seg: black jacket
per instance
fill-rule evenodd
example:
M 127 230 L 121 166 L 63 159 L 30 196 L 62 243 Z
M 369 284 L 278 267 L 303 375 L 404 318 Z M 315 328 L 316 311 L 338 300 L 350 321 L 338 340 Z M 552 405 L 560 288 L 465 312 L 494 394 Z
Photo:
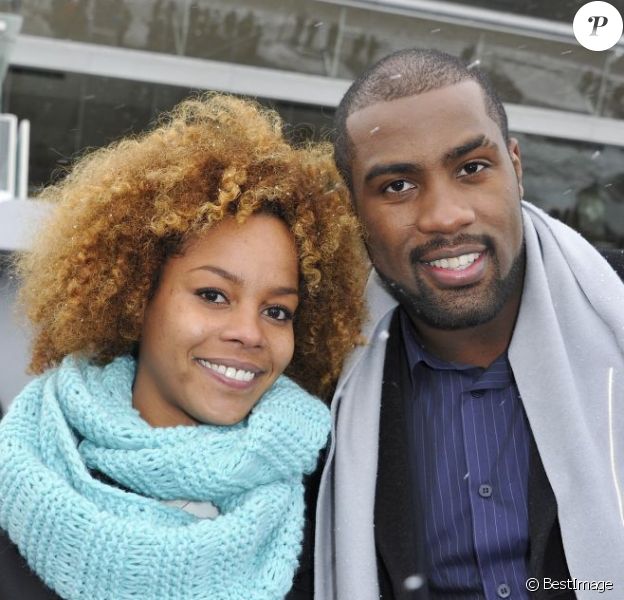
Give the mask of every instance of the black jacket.
M 55 600 L 60 597 L 49 588 L 31 571 L 26 562 L 19 553 L 16 546 L 10 540 L 4 531 L 0 530 L 0 600 Z

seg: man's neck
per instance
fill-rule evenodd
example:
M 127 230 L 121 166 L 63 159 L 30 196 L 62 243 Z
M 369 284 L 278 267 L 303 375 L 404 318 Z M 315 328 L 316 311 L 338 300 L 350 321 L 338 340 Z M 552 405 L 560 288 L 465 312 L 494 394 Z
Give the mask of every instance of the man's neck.
M 469 328 L 458 330 L 443 330 L 432 327 L 415 318 L 413 314 L 407 311 L 420 339 L 427 351 L 448 362 L 454 362 L 486 368 L 499 356 L 507 350 L 512 336 L 520 304 L 521 294 L 515 294 L 505 305 L 495 318 L 484 324 Z

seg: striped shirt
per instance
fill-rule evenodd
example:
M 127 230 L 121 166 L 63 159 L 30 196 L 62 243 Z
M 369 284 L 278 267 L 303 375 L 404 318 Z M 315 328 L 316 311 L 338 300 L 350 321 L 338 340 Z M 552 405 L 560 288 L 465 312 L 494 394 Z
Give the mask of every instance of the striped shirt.
M 449 600 L 517 600 L 530 598 L 525 586 L 528 569 L 528 487 L 530 430 L 506 353 L 496 360 L 486 369 L 443 361 L 424 351 L 408 316 L 402 311 L 401 324 L 412 380 L 412 400 L 409 411 L 410 460 L 422 512 L 421 525 L 424 532 L 428 558 L 428 575 L 431 598 Z

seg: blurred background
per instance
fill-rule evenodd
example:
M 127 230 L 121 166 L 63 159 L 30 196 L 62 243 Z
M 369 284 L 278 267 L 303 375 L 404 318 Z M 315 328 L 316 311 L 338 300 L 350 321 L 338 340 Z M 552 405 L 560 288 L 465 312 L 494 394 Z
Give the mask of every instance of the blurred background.
M 392 51 L 411 46 L 432 47 L 454 54 L 487 70 L 506 105 L 512 131 L 522 144 L 526 198 L 581 232 L 596 245 L 624 248 L 624 38 L 608 52 L 590 52 L 576 43 L 571 24 L 582 0 L 0 0 L 0 67 L 1 95 L 0 140 L 0 404 L 5 406 L 26 381 L 27 335 L 16 323 L 12 310 L 15 286 L 6 266 L 12 252 L 26 248 L 34 226 L 43 211 L 35 199 L 39 188 L 63 176 L 72 161 L 87 150 L 145 128 L 162 112 L 193 92 L 212 89 L 255 97 L 278 110 L 288 124 L 288 135 L 295 140 L 327 138 L 331 131 L 334 109 L 352 79 L 366 67 Z M 609 1 L 624 15 L 624 0 Z

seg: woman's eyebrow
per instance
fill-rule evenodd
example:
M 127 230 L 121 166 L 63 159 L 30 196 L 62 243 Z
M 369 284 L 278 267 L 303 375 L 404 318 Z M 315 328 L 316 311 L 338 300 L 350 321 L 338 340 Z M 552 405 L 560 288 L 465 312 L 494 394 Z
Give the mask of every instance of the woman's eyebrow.
M 243 279 L 240 277 L 220 267 L 212 265 L 202 265 L 189 270 L 192 272 L 198 270 L 206 270 L 215 274 L 237 285 L 243 284 Z M 299 292 L 297 288 L 286 286 L 279 286 L 270 290 L 271 295 L 279 296 L 292 295 L 299 295 Z
M 271 295 L 278 296 L 294 295 L 298 296 L 300 294 L 296 288 L 288 287 L 278 287 L 271 290 L 270 289 Z
M 202 265 L 197 267 L 192 268 L 189 272 L 192 272 L 198 270 L 206 270 L 211 272 L 231 282 L 239 285 L 242 283 L 242 279 L 238 276 L 226 270 L 216 266 L 210 265 Z

